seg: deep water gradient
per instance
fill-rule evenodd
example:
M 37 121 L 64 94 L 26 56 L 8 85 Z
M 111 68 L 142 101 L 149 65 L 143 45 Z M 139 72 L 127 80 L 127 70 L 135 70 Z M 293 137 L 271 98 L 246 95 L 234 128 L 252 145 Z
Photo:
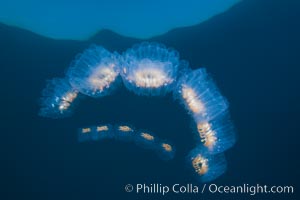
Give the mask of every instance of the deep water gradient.
M 149 1 L 145 0 L 80 0 L 76 1 L 62 0 L 47 0 L 43 1 L 35 0 L 0 0 L 0 22 L 26 29 L 41 35 L 48 37 L 60 39 L 86 39 L 102 29 L 108 29 L 125 36 L 140 38 L 146 38 L 164 33 L 174 28 L 193 25 L 204 21 L 226 10 L 241 0 L 153 0 Z

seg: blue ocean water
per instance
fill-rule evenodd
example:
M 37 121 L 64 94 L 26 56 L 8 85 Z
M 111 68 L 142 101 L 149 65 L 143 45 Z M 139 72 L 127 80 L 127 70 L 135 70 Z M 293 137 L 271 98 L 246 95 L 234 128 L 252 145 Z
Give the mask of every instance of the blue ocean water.
M 173 102 L 170 95 L 163 98 L 153 98 L 139 97 L 121 88 L 115 95 L 96 100 L 89 98 L 83 100 L 72 117 L 60 120 L 45 119 L 38 116 L 38 98 L 47 78 L 64 76 L 64 71 L 76 54 L 93 43 L 105 46 L 109 50 L 123 51 L 140 40 L 121 36 L 109 31 L 101 32 L 87 41 L 54 40 L 2 24 L 0 28 L 0 69 L 2 98 L 1 99 L 1 139 L 0 143 L 1 161 L 1 199 L 169 199 L 297 199 L 298 194 L 264 194 L 255 196 L 231 194 L 171 194 L 164 196 L 157 194 L 138 195 L 124 192 L 125 184 L 148 183 L 159 183 L 167 185 L 178 183 L 184 185 L 188 183 L 198 184 L 185 168 L 184 157 L 194 143 L 190 129 L 190 118 L 181 106 Z M 149 40 L 164 43 L 177 49 L 183 58 L 189 60 L 194 69 L 202 66 L 206 67 L 217 83 L 222 93 L 229 101 L 232 118 L 237 129 L 238 139 L 237 144 L 225 154 L 229 164 L 226 174 L 213 182 L 220 185 L 262 184 L 273 185 L 291 185 L 299 189 L 299 125 L 299 58 L 299 3 L 295 1 L 245 1 L 232 9 L 232 10 L 199 25 L 176 30 Z M 162 163 L 153 153 L 129 144 L 113 141 L 77 144 L 76 128 L 101 123 L 117 123 L 119 122 L 133 123 L 136 127 L 150 129 L 162 138 L 167 138 L 173 141 L 177 148 L 177 153 L 174 160 Z
M 147 38 L 162 34 L 175 28 L 194 25 L 204 21 L 227 10 L 241 0 L 187 0 L 183 1 L 179 0 L 166 0 L 162 1 L 158 0 L 147 1 L 131 0 L 124 1 L 120 0 L 84 0 L 71 1 L 65 0 L 55 0 L 47 1 L 29 0 L 25 1 L 19 0 L 2 0 L 0 3 L 0 22 L 3 23 L 23 28 L 48 37 L 59 39 L 87 39 L 102 29 L 108 29 L 126 36 L 141 38 Z

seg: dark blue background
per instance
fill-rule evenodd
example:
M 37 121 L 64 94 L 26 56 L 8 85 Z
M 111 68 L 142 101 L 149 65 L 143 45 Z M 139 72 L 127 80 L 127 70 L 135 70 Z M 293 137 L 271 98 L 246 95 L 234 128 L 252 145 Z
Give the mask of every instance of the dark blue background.
M 299 37 L 300 33 L 299 18 L 299 1 L 270 1 L 249 0 L 236 5 L 231 11 L 217 16 L 197 26 L 178 29 L 150 40 L 160 42 L 179 50 L 182 58 L 189 60 L 193 68 L 206 67 L 217 83 L 221 91 L 229 100 L 231 114 L 237 130 L 238 138 L 237 144 L 226 153 L 229 166 L 226 174 L 213 183 L 225 185 L 257 184 L 278 185 L 294 185 L 296 194 L 257 195 L 251 198 L 247 195 L 190 194 L 161 196 L 157 195 L 139 195 L 123 192 L 126 183 L 159 183 L 168 185 L 192 183 L 197 184 L 184 167 L 184 156 L 194 145 L 190 128 L 190 118 L 183 109 L 168 96 L 164 98 L 152 98 L 138 97 L 121 88 L 115 95 L 97 100 L 88 98 L 82 101 L 71 118 L 56 120 L 47 119 L 38 117 L 38 99 L 47 79 L 64 75 L 64 71 L 75 55 L 93 43 L 100 44 L 111 50 L 122 51 L 139 41 L 117 35 L 109 31 L 103 31 L 88 41 L 83 42 L 48 39 L 16 28 L 0 25 L 0 35 L 1 117 L 1 137 L 0 141 L 1 159 L 0 199 L 140 199 L 144 198 L 221 199 L 297 199 L 297 188 L 299 188 L 299 95 L 299 66 Z M 176 158 L 169 162 L 162 162 L 152 153 L 132 145 L 114 141 L 78 144 L 76 140 L 76 129 L 83 126 L 119 122 L 133 123 L 136 127 L 150 129 L 161 137 L 172 140 L 177 148 Z

